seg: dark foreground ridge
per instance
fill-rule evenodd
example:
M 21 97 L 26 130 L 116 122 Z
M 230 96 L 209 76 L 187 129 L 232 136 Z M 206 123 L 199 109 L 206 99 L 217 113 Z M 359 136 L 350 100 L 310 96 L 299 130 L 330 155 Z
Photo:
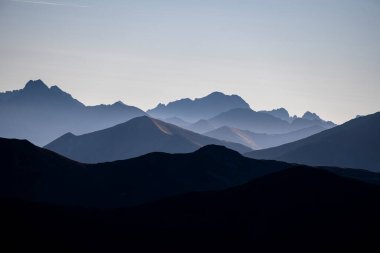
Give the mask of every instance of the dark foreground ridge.
M 378 185 L 364 182 L 378 178 L 378 174 L 359 170 L 348 170 L 336 168 L 325 168 L 321 169 L 272 161 L 261 161 L 243 157 L 239 153 L 217 145 L 206 146 L 190 154 L 177 154 L 153 153 L 129 160 L 92 165 L 75 162 L 48 150 L 36 147 L 27 141 L 0 139 L 1 168 L 0 173 L 0 219 L 3 245 L 10 245 L 14 248 L 42 249 L 71 251 L 81 249 L 104 252 L 114 249 L 131 250 L 135 247 L 143 248 L 152 247 L 158 251 L 163 246 L 169 246 L 176 251 L 207 249 L 222 250 L 231 245 L 231 250 L 263 248 L 275 248 L 283 250 L 294 246 L 309 251 L 320 249 L 352 249 L 357 246 L 363 247 L 376 246 L 379 225 L 380 189 Z M 347 177 L 356 177 L 361 181 Z
M 76 205 L 88 207 L 124 207 L 144 203 L 187 192 L 197 191 L 220 190 L 245 183 L 254 178 L 290 167 L 290 165 L 282 162 L 262 161 L 247 158 L 234 151 L 221 146 L 214 145 L 204 147 L 192 153 L 184 154 L 151 153 L 143 156 L 127 160 L 96 164 L 83 164 L 70 160 L 51 151 L 37 147 L 27 141 L 6 139 L 0 138 L 0 151 L 2 155 L 0 175 L 0 196 L 16 198 L 31 201 L 68 205 Z
M 41 246 L 63 249 L 120 250 L 130 250 L 136 247 L 143 249 L 151 247 L 158 251 L 162 246 L 169 247 L 174 250 L 205 249 L 221 250 L 231 246 L 233 250 L 253 250 L 258 248 L 271 249 L 300 249 L 310 251 L 330 249 L 332 250 L 359 249 L 364 252 L 367 247 L 377 246 L 377 231 L 380 224 L 379 211 L 380 187 L 337 176 L 324 170 L 301 167 L 294 167 L 289 169 L 271 174 L 234 188 L 222 191 L 192 193 L 129 209 L 86 209 L 1 200 L 1 209 L 3 213 L 1 219 L 3 231 L 7 231 L 5 238 L 9 242 L 22 241 L 30 247 Z M 24 245 L 14 244 L 18 247 Z

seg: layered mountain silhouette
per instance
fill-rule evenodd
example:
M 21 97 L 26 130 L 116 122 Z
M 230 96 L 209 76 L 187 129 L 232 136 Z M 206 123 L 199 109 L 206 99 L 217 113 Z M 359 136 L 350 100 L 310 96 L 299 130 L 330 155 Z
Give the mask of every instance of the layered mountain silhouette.
M 278 146 L 284 144 L 302 139 L 325 130 L 326 129 L 319 125 L 315 125 L 303 129 L 283 134 L 260 134 L 251 132 L 247 130 L 241 130 L 236 128 L 228 127 L 224 126 L 214 130 L 204 133 L 204 135 L 218 139 L 233 142 L 242 144 L 255 150 L 263 149 Z
M 48 150 L 35 146 L 26 140 L 8 139 L 0 138 L 0 153 L 2 154 L 0 174 L 0 198 L 17 199 L 27 201 L 66 205 L 74 205 L 86 207 L 117 207 L 130 206 L 149 202 L 163 198 L 189 192 L 219 190 L 242 184 L 264 175 L 296 166 L 295 165 L 274 161 L 256 160 L 245 157 L 237 152 L 221 146 L 211 145 L 203 147 L 193 153 L 181 154 L 153 153 L 127 160 L 95 164 L 85 164 L 73 161 Z M 380 184 L 380 174 L 354 169 L 352 170 L 326 167 L 325 169 L 342 176 L 376 184 Z
M 199 98 L 192 100 L 187 98 L 168 103 L 168 105 L 160 104 L 155 108 L 147 111 L 147 113 L 153 117 L 162 119 L 174 117 L 177 117 L 186 121 L 191 122 L 195 122 L 201 119 L 207 119 L 232 109 L 241 108 L 249 109 L 250 107 L 242 98 L 236 95 L 226 95 L 220 92 L 213 92 L 205 97 Z
M 127 122 L 102 130 L 82 135 L 76 136 L 69 132 L 45 146 L 48 149 L 74 160 L 87 163 L 94 163 L 119 160 L 135 157 L 152 152 L 183 153 L 192 152 L 203 146 L 211 144 L 223 145 L 242 153 L 251 151 L 251 149 L 240 144 L 222 141 L 195 133 L 165 122 L 145 116 L 141 116 L 133 119 Z
M 28 81 L 23 89 L 2 93 L 0 93 L 0 136 L 14 138 L 27 139 L 40 146 L 45 145 L 65 133 L 70 132 L 78 134 L 95 131 L 121 123 L 135 117 L 145 115 L 145 112 L 135 107 L 126 105 L 121 102 L 110 105 L 86 106 L 56 86 L 49 87 L 40 80 Z
M 186 128 L 188 126 L 192 124 L 190 123 L 185 121 L 177 117 L 170 117 L 172 118 L 168 118 L 161 120 L 168 123 L 173 124 L 182 128 Z
M 220 127 L 227 126 L 244 130 L 248 130 L 256 133 L 277 134 L 281 134 L 299 130 L 315 126 L 319 126 L 327 129 L 335 126 L 335 123 L 315 119 L 313 120 L 301 118 L 296 118 L 289 122 L 291 120 L 284 120 L 272 115 L 271 113 L 263 112 L 257 112 L 253 110 L 249 109 L 235 109 L 222 113 L 208 120 L 209 124 L 213 126 L 215 129 Z
M 213 145 L 204 147 L 192 153 L 183 154 L 152 153 L 137 158 L 109 163 L 91 164 L 83 164 L 68 159 L 48 150 L 37 147 L 25 140 L 6 139 L 0 138 L 0 153 L 2 154 L 0 174 L 0 197 L 20 199 L 30 201 L 90 207 L 118 207 L 135 205 L 187 192 L 223 189 L 241 184 L 259 176 L 290 167 L 290 165 L 281 162 L 259 161 L 247 158 L 222 146 Z
M 380 112 L 374 114 L 357 118 L 338 126 L 301 140 L 281 146 L 263 150 L 255 151 L 247 154 L 250 158 L 267 159 L 321 166 L 333 166 L 355 168 L 360 168 L 375 171 L 380 171 Z
M 367 247 L 372 250 L 378 246 L 378 228 L 380 224 L 379 211 L 380 187 L 335 175 L 323 170 L 299 166 L 272 173 L 253 180 L 243 185 L 224 190 L 193 193 L 179 195 L 153 203 L 126 209 L 84 209 L 68 206 L 54 206 L 44 203 L 24 202 L 6 199 L 0 199 L 2 229 L 7 232 L 2 235 L 4 242 L 17 249 L 27 244 L 28 250 L 33 247 L 53 249 L 57 247 L 61 250 L 111 251 L 115 250 L 122 251 L 137 247 L 144 250 L 153 247 L 158 250 L 168 247 L 172 250 L 184 249 L 192 251 L 200 248 L 221 251 L 228 249 L 244 252 L 257 249 L 266 250 L 307 250 L 320 252 L 329 249 L 336 251 L 353 250 L 363 252 Z
M 70 132 L 76 135 L 80 135 L 111 127 L 137 117 L 148 115 L 138 108 L 126 105 L 120 101 L 110 105 L 86 106 L 56 86 L 49 87 L 40 80 L 31 81 L 27 83 L 23 89 L 0 93 L 0 133 L 0 137 L 27 139 L 40 146 L 46 145 L 63 134 Z M 214 92 L 205 97 L 196 99 L 183 99 L 172 102 L 167 105 L 161 105 L 148 111 L 149 115 L 160 118 L 165 121 L 201 134 L 211 131 L 224 126 L 251 131 L 256 133 L 275 134 L 289 133 L 298 130 L 320 126 L 326 129 L 333 127 L 334 123 L 322 120 L 318 115 L 308 112 L 301 118 L 295 117 L 290 117 L 288 112 L 283 108 L 267 111 L 254 112 L 242 98 L 236 95 L 228 95 L 218 92 Z M 227 139 L 230 137 L 226 136 L 219 139 Z
M 289 123 L 291 122 L 293 118 L 291 117 L 290 116 L 288 111 L 284 108 L 277 108 L 279 109 L 274 109 L 270 111 L 264 111 L 266 110 L 260 111 L 258 112 L 261 112 L 266 113 L 271 115 L 275 117 L 289 122 Z
M 186 126 L 185 128 L 195 132 L 203 134 L 210 131 L 215 130 L 215 127 L 210 121 L 202 119 L 192 124 Z

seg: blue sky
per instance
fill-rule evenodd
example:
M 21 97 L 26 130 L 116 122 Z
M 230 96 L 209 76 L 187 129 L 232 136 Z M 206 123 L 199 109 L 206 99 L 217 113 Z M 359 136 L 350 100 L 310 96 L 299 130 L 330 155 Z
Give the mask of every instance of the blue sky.
M 146 109 L 153 107 L 160 102 L 164 103 L 184 97 L 200 97 L 217 90 L 229 94 L 239 94 L 256 110 L 285 107 L 293 114 L 301 114 L 307 110 L 316 112 L 325 118 L 341 123 L 360 114 L 368 114 L 380 110 L 380 0 L 208 0 L 105 1 L 24 1 L 0 0 L 0 91 L 19 89 L 30 79 L 41 79 L 50 85 L 58 85 L 86 104 L 112 103 L 118 100 Z

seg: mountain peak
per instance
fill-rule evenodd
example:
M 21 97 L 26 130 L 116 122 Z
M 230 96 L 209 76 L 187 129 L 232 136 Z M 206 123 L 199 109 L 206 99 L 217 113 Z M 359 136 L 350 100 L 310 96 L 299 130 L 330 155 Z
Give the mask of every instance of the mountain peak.
M 307 113 L 306 111 L 302 117 L 303 119 L 314 120 L 321 120 L 321 118 L 315 113 L 313 113 L 309 111 L 307 111 Z
M 156 108 L 147 111 L 147 113 L 154 117 L 159 118 L 163 118 L 178 117 L 186 121 L 191 122 L 195 122 L 201 119 L 207 119 L 215 116 L 221 113 L 237 108 L 244 108 L 248 109 L 250 108 L 249 104 L 245 102 L 242 98 L 236 95 L 227 95 L 221 92 L 213 92 L 204 97 L 197 98 L 193 99 L 186 98 L 178 100 L 171 102 L 166 105 L 159 104 Z
M 26 84 L 24 88 L 26 90 L 33 90 L 31 89 L 35 90 L 37 89 L 40 90 L 46 90 L 50 89 L 48 87 L 42 80 L 38 79 L 39 80 L 29 80 Z
M 126 106 L 126 104 L 119 100 L 119 101 L 116 102 L 111 105 L 113 106 L 122 107 Z
M 227 96 L 227 95 L 221 92 L 217 91 L 216 91 L 214 92 L 213 92 L 206 96 L 206 97 L 217 96 Z
M 63 93 L 65 92 L 56 85 L 54 85 L 50 87 L 50 90 L 58 93 Z

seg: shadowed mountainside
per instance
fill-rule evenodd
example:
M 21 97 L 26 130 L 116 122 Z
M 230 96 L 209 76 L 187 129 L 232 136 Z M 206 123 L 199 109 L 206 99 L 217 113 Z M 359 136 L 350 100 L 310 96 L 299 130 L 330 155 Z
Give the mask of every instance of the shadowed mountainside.
M 26 141 L 4 139 L 0 139 L 0 153 L 2 154 L 0 176 L 0 196 L 18 198 L 31 201 L 73 205 L 108 207 L 128 206 L 146 202 L 186 192 L 222 189 L 241 184 L 246 182 L 253 178 L 289 167 L 287 163 L 264 161 L 258 161 L 244 157 L 237 152 L 221 146 L 206 146 L 192 153 L 186 154 L 151 153 L 137 158 L 109 163 L 93 164 L 82 164 L 68 159 L 48 150 L 37 147 Z
M 380 171 L 380 112 L 374 114 L 357 118 L 338 126 L 301 140 L 273 148 L 251 152 L 245 155 L 252 158 L 263 159 L 277 160 L 316 166 L 333 166 L 353 168 L 360 168 L 375 171 Z

